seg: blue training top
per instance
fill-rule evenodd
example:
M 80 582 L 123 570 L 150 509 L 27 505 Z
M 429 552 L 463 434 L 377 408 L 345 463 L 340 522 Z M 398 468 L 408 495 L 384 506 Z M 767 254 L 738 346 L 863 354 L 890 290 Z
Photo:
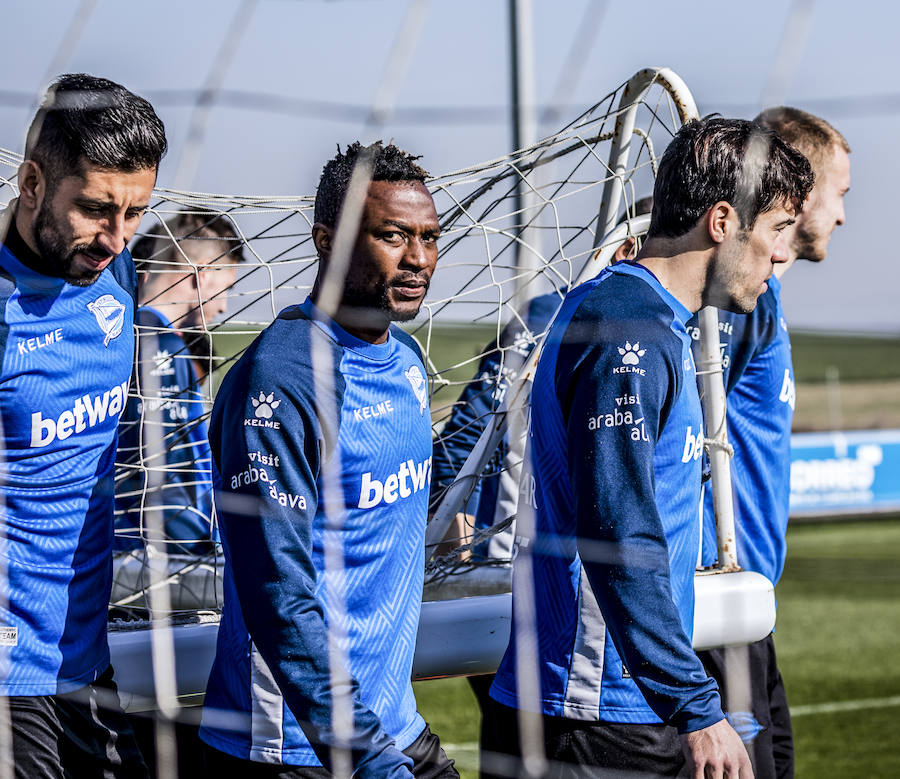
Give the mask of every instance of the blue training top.
M 0 578 L 0 694 L 36 696 L 67 692 L 94 681 L 110 664 L 106 630 L 112 571 L 113 477 L 117 422 L 126 400 L 134 350 L 133 323 L 136 279 L 131 255 L 125 249 L 91 286 L 76 286 L 36 272 L 20 262 L 8 246 L 12 243 L 20 257 L 28 249 L 12 228 L 0 252 L 0 410 L 3 450 L 0 454 L 0 495 L 4 538 L 0 542 L 0 565 L 6 574 Z
M 778 582 L 784 567 L 790 491 L 790 441 L 795 399 L 795 389 L 790 340 L 780 299 L 781 283 L 774 275 L 768 282 L 769 289 L 759 299 L 755 310 L 747 315 L 719 311 L 719 325 L 727 400 L 727 433 L 735 452 L 731 468 L 738 562 L 742 568 L 760 573 L 774 583 Z M 711 489 L 707 488 L 704 505 L 703 565 L 712 565 L 718 560 Z M 691 336 L 699 337 L 695 321 Z
M 169 548 L 171 552 L 200 553 L 211 550 L 217 537 L 212 528 L 212 495 L 211 456 L 205 419 L 206 405 L 187 345 L 165 316 L 153 307 L 143 306 L 137 311 L 138 341 L 134 389 L 120 421 L 117 463 L 124 474 L 116 489 L 116 549 L 142 549 L 141 528 L 147 527 L 148 511 L 159 511 L 166 538 L 182 542 Z M 164 468 L 160 489 L 147 493 L 147 467 Z M 147 441 L 150 433 L 157 433 L 162 451 L 155 453 Z
M 212 746 L 243 759 L 297 765 L 331 765 L 328 744 L 336 743 L 332 720 L 332 691 L 342 672 L 332 666 L 328 645 L 334 641 L 346 658 L 350 681 L 337 686 L 352 698 L 355 776 L 409 776 L 410 761 L 402 753 L 424 730 L 410 682 L 424 577 L 424 541 L 432 450 L 427 384 L 420 352 L 411 337 L 393 326 L 386 344 L 370 344 L 349 334 L 307 302 L 287 309 L 253 343 L 229 373 L 218 393 L 210 423 L 217 512 L 225 554 L 225 601 L 215 659 L 208 686 L 201 737 Z
M 691 313 L 641 265 L 620 262 L 568 293 L 542 351 L 534 381 L 529 445 L 532 474 L 524 473 L 520 504 L 534 509 L 519 514 L 519 551 L 514 564 L 512 637 L 490 692 L 495 699 L 512 707 L 537 707 L 545 714 L 580 720 L 637 723 L 668 723 L 687 733 L 723 719 L 716 683 L 708 677 L 691 646 L 694 600 L 693 580 L 700 544 L 699 510 L 703 440 L 701 412 L 689 339 L 684 326 Z M 517 669 L 517 631 L 531 627 L 517 625 L 520 598 L 532 598 L 540 691 L 533 702 L 519 699 L 519 673 L 531 676 L 533 669 Z
M 550 293 L 530 299 L 521 317 L 512 319 L 501 333 L 499 340 L 488 346 L 473 378 L 463 389 L 443 430 L 434 452 L 433 507 L 437 505 L 444 492 L 452 483 L 486 427 L 492 414 L 500 409 L 512 378 L 521 362 L 528 358 L 540 335 L 545 331 L 562 301 L 560 294 Z M 487 528 L 508 517 L 498 515 L 514 508 L 501 495 L 502 488 L 500 477 L 508 450 L 506 436 L 488 461 L 463 510 L 474 516 L 476 528 Z

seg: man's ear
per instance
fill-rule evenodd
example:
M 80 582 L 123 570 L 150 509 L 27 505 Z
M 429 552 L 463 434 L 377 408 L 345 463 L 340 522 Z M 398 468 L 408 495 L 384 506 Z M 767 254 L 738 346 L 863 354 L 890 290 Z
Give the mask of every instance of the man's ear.
M 634 236 L 629 236 L 622 242 L 616 250 L 613 257 L 613 263 L 619 262 L 630 259 L 634 259 L 636 246 L 636 240 Z
M 312 228 L 312 236 L 319 258 L 327 261 L 330 256 L 333 243 L 333 233 L 332 229 L 320 222 L 315 222 Z
M 19 202 L 27 209 L 31 211 L 37 211 L 41 204 L 46 193 L 46 178 L 39 164 L 33 160 L 29 159 L 24 161 L 18 169 L 17 182 L 19 189 Z
M 721 243 L 727 238 L 740 229 L 740 223 L 737 213 L 731 204 L 726 201 L 719 201 L 708 210 L 705 220 L 708 236 L 713 243 Z

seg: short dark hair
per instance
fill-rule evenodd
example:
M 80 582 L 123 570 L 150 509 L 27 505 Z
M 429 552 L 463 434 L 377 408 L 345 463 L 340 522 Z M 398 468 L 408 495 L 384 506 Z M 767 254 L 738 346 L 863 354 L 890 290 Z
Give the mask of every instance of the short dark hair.
M 648 237 L 678 237 L 688 232 L 716 202 L 725 201 L 735 207 L 742 230 L 751 230 L 759 215 L 784 202 L 791 202 L 799 209 L 812 187 L 814 178 L 808 159 L 785 142 L 773 131 L 751 121 L 710 116 L 686 123 L 671 141 L 661 160 L 654 190 L 654 204 Z
M 149 102 L 110 80 L 85 74 L 64 74 L 51 84 L 30 126 L 26 138 L 25 157 L 40 164 L 51 191 L 60 179 L 70 175 L 81 175 L 85 162 L 107 169 L 128 172 L 157 168 L 167 149 L 164 125 Z
M 181 257 L 174 244 L 185 241 L 200 240 L 212 240 L 221 243 L 224 249 L 215 262 L 228 263 L 238 263 L 244 261 L 243 242 L 229 219 L 225 216 L 209 209 L 199 208 L 190 210 L 183 210 L 166 222 L 165 226 L 159 224 L 132 244 L 131 253 L 135 260 L 135 267 L 138 272 L 149 270 L 154 261 L 170 261 Z M 175 243 L 169 235 L 170 231 Z
M 763 110 L 754 121 L 775 131 L 781 139 L 802 153 L 809 159 L 815 170 L 820 170 L 831 158 L 831 147 L 837 146 L 849 154 L 851 150 L 849 143 L 843 135 L 824 119 L 797 108 L 786 106 L 779 106 Z
M 340 210 L 346 197 L 354 167 L 360 159 L 367 159 L 372 166 L 372 181 L 408 182 L 424 182 L 429 174 L 415 162 L 421 157 L 413 156 L 389 142 L 385 147 L 380 140 L 368 146 L 363 146 L 357 141 L 347 147 L 346 152 L 342 153 L 339 145 L 336 156 L 326 163 L 320 178 L 315 200 L 314 221 L 332 228 L 336 226 Z

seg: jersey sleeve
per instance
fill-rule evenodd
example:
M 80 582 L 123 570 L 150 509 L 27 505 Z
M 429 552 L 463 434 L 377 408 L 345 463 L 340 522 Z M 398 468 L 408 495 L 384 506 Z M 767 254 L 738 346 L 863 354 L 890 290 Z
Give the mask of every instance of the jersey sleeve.
M 683 382 L 680 341 L 662 322 L 629 322 L 630 341 L 599 337 L 600 345 L 590 348 L 571 382 L 573 390 L 566 420 L 570 479 L 574 486 L 579 556 L 611 636 L 625 666 L 653 710 L 664 721 L 687 733 L 723 719 L 715 682 L 708 678 L 684 629 L 671 592 L 667 543 L 655 496 L 654 458 L 657 442 Z
M 220 530 L 245 625 L 290 708 L 324 766 L 331 767 L 331 746 L 337 742 L 332 726 L 334 685 L 329 655 L 330 637 L 316 589 L 317 575 L 312 558 L 312 525 L 319 498 L 316 479 L 337 431 L 320 424 L 312 395 L 312 376 L 302 377 L 281 361 L 255 359 L 220 391 L 210 430 L 217 482 L 216 504 Z M 337 685 L 337 694 L 349 697 L 353 726 L 353 764 L 359 777 L 410 777 L 411 761 L 396 748 L 375 714 L 361 702 L 357 683 L 345 673 L 345 681 Z
M 436 508 L 445 490 L 450 486 L 489 423 L 492 413 L 497 409 L 508 386 L 508 379 L 503 372 L 501 354 L 495 342 L 479 363 L 477 374 L 467 384 L 454 406 L 450 418 L 445 425 L 440 440 L 435 442 L 435 448 L 433 465 L 432 510 Z M 505 436 L 484 469 L 490 473 L 494 472 L 505 454 L 506 443 Z M 466 509 L 468 513 L 476 514 L 481 492 L 482 480 L 478 479 L 469 498 Z
M 495 340 L 486 347 L 475 375 L 462 391 L 444 428 L 440 441 L 435 443 L 432 510 L 444 491 L 452 482 L 489 423 L 492 414 L 498 410 L 505 399 L 507 391 L 523 361 L 527 360 L 537 341 L 552 319 L 561 301 L 559 294 L 551 293 L 533 298 L 526 307 L 524 317 L 518 316 L 512 319 L 501 332 L 499 342 Z M 484 475 L 498 477 L 510 446 L 505 435 L 485 466 Z M 479 479 L 469 499 L 468 513 L 493 517 L 493 505 L 483 512 L 480 503 L 484 479 Z M 496 489 L 489 492 L 496 497 Z

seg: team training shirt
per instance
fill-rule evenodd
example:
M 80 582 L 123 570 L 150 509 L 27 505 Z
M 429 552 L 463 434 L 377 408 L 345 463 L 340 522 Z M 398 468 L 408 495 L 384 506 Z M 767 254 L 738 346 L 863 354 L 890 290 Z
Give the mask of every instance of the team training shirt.
M 703 432 L 694 366 L 685 324 L 691 313 L 642 266 L 620 262 L 568 294 L 550 331 L 538 365 L 532 391 L 531 474 L 524 473 L 520 502 L 533 506 L 535 530 L 521 540 L 514 568 L 512 638 L 490 693 L 507 706 L 530 708 L 529 701 L 518 699 L 517 632 L 516 616 L 518 599 L 533 596 L 540 691 L 534 702 L 544 714 L 580 720 L 637 723 L 667 722 L 687 733 L 723 719 L 715 682 L 708 678 L 691 646 L 694 600 L 693 579 L 700 543 L 699 512 Z M 531 563 L 533 579 L 521 576 L 523 554 Z M 521 535 L 526 514 L 518 516 Z
M 503 329 L 499 340 L 486 349 L 475 376 L 466 386 L 458 399 L 435 447 L 434 458 L 433 503 L 435 508 L 445 491 L 453 482 L 493 415 L 502 407 L 509 387 L 518 369 L 528 357 L 560 306 L 562 298 L 556 292 L 534 297 L 528 303 L 522 317 L 513 320 Z M 516 508 L 515 495 L 506 496 L 502 477 L 507 465 L 508 444 L 505 436 L 487 463 L 463 510 L 474 516 L 476 528 L 488 528 L 514 514 Z
M 760 573 L 774 583 L 778 582 L 784 567 L 790 491 L 790 439 L 795 400 L 795 389 L 790 340 L 780 299 L 781 283 L 774 275 L 768 282 L 769 289 L 759 298 L 755 310 L 747 315 L 719 311 L 719 326 L 727 401 L 727 433 L 734 450 L 731 473 L 733 486 L 736 540 L 738 561 L 742 568 Z M 718 559 L 711 489 L 707 489 L 704 502 L 703 565 L 712 565 Z M 695 340 L 700 336 L 695 325 L 690 331 Z
M 329 632 L 346 653 L 353 682 L 353 718 L 359 751 L 354 762 L 366 776 L 409 776 L 402 753 L 425 728 L 417 712 L 410 681 L 424 576 L 424 539 L 432 453 L 430 415 L 423 362 L 415 342 L 395 327 L 384 344 L 370 344 L 345 332 L 307 301 L 301 306 L 288 308 L 258 338 L 229 373 L 218 394 L 210 424 L 218 521 L 225 551 L 225 602 L 200 736 L 209 744 L 232 755 L 264 762 L 314 766 L 329 757 L 327 748 L 314 752 L 298 721 L 328 742 L 332 727 L 332 681 L 329 676 Z M 237 712 L 250 723 L 236 731 L 216 717 L 219 711 Z M 331 375 L 313 364 L 323 353 L 334 363 Z M 332 500 L 329 517 L 340 529 L 327 532 L 324 501 Z M 326 574 L 324 553 L 336 549 L 340 571 L 332 561 Z M 316 398 L 317 379 L 325 395 Z
M 145 305 L 137 311 L 138 351 L 134 380 L 135 391 L 129 399 L 120 422 L 117 462 L 125 476 L 117 487 L 116 549 L 142 549 L 141 530 L 146 528 L 152 511 L 157 512 L 167 538 L 184 542 L 169 546 L 169 552 L 200 553 L 211 550 L 214 536 L 211 529 L 212 497 L 211 460 L 205 417 L 207 408 L 187 345 L 166 317 L 156 309 Z M 160 489 L 148 493 L 148 467 L 162 471 Z
M 133 356 L 134 267 L 128 250 L 117 257 L 92 286 L 80 287 L 34 272 L 19 261 L 9 246 L 20 256 L 29 251 L 12 227 L 0 254 L 0 348 L 3 354 L 0 375 L 0 416 L 3 434 L 0 462 L 0 505 L 2 517 L 0 604 L 0 695 L 51 695 L 75 689 L 93 681 L 110 664 L 106 630 L 111 579 L 113 519 L 113 474 L 117 425 L 127 394 Z

